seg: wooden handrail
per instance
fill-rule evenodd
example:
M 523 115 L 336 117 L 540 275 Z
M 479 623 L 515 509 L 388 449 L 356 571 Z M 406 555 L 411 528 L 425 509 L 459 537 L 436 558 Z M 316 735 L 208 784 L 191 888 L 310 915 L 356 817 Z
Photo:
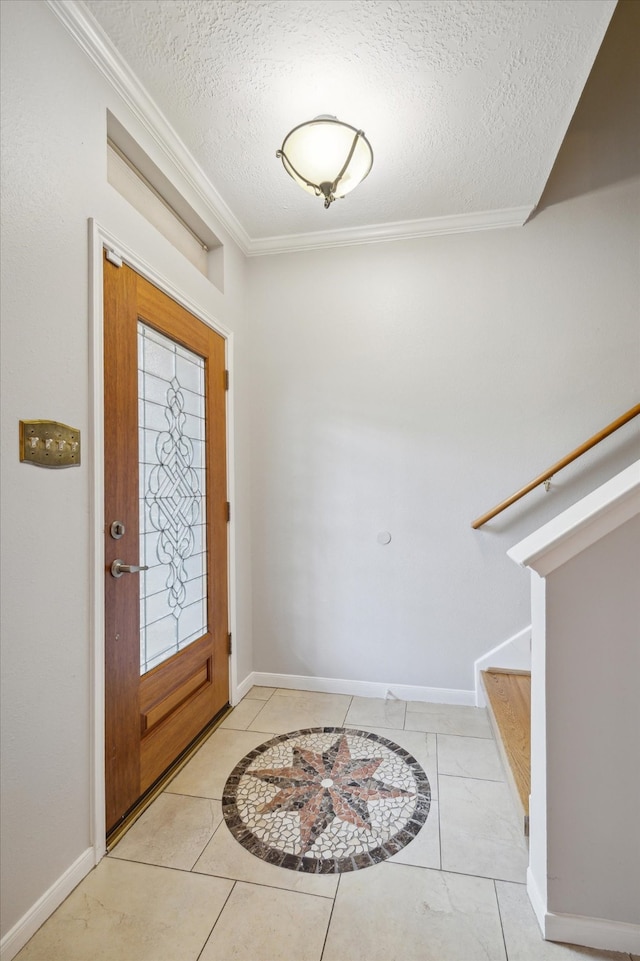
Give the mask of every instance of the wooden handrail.
M 495 507 L 472 522 L 472 528 L 477 529 L 535 488 L 546 481 L 556 473 L 632 419 L 640 414 L 640 404 L 637 404 L 625 413 L 589 439 L 537 477 L 528 484 L 503 501 Z

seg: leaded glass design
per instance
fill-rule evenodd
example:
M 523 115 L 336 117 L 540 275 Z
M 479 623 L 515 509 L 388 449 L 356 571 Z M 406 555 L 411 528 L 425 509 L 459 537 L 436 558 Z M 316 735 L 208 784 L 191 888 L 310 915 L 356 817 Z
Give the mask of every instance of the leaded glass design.
M 205 364 L 202 358 L 140 322 L 138 329 L 140 516 L 140 545 L 141 563 L 150 569 L 140 574 L 140 641 L 141 675 L 156 666 L 207 632 L 206 582 L 207 578 L 205 487 Z

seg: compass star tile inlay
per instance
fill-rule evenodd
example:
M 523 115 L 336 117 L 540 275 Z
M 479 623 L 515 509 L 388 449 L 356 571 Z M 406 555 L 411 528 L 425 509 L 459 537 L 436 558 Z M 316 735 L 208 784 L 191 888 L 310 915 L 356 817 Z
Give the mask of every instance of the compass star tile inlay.
M 253 854 L 273 864 L 291 869 L 318 873 L 333 873 L 354 870 L 375 864 L 397 853 L 417 835 L 429 813 L 430 787 L 425 773 L 412 756 L 388 739 L 367 732 L 334 728 L 308 729 L 276 737 L 252 751 L 236 766 L 223 789 L 223 812 L 227 825 L 236 839 Z

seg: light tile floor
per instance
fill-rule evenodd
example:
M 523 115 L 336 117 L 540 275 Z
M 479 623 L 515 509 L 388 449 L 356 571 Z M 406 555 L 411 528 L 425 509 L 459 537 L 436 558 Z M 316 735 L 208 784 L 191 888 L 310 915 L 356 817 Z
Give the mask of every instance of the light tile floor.
M 113 850 L 73 892 L 16 957 L 18 961 L 379 961 L 578 961 L 582 958 L 630 960 L 630 956 L 543 942 L 524 885 L 527 853 L 485 712 L 481 709 L 260 688 L 253 688 Z M 222 819 L 221 798 L 227 776 L 242 757 L 275 734 L 318 726 L 363 728 L 393 740 L 414 755 L 427 773 L 434 797 L 427 822 L 414 841 L 389 860 L 369 868 L 337 876 L 317 876 L 275 867 L 254 857 L 232 838 Z

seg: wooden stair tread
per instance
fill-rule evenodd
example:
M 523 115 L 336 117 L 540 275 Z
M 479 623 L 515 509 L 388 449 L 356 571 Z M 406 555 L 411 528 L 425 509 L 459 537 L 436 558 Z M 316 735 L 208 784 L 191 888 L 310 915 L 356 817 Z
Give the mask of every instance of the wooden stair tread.
M 526 823 L 529 809 L 531 749 L 530 745 L 531 687 L 531 672 L 511 672 L 495 669 L 490 669 L 482 672 L 483 681 L 489 704 L 490 711 L 516 791 L 522 805 Z

